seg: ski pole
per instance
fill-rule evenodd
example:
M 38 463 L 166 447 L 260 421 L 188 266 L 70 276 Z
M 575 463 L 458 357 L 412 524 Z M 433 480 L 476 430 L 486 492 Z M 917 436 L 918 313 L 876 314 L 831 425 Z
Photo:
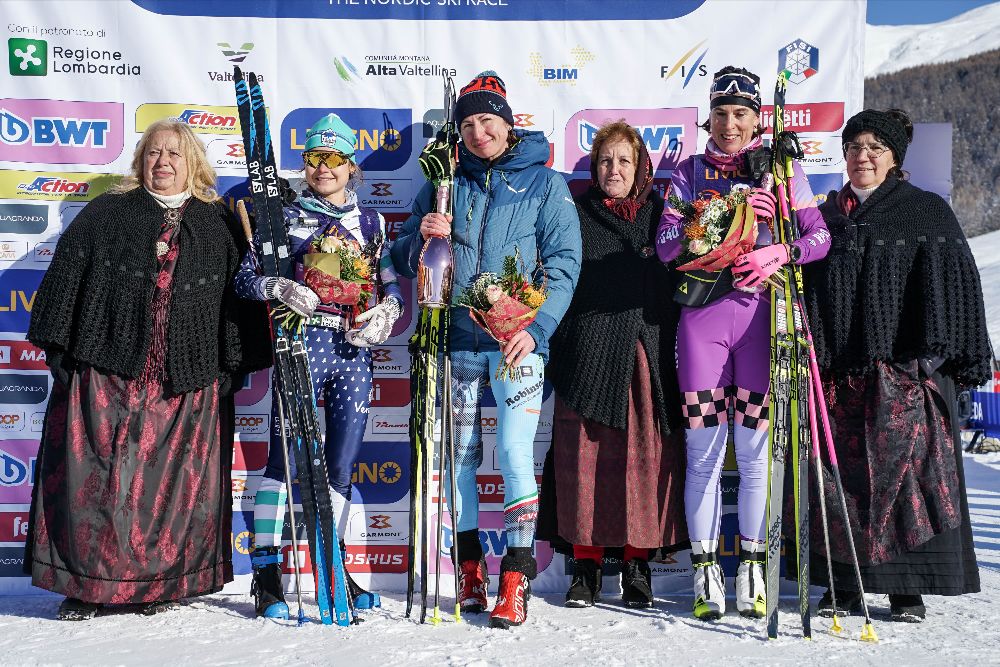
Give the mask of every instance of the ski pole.
M 833 612 L 831 631 L 838 634 L 842 632 L 843 628 L 839 623 L 831 554 L 830 549 L 829 524 L 826 506 L 824 477 L 819 444 L 820 437 L 816 414 L 816 379 L 810 383 L 809 394 L 809 406 L 810 428 L 812 432 L 812 454 L 815 465 L 824 541 Z M 810 349 L 810 367 L 815 353 Z M 813 369 L 813 378 L 816 378 L 815 369 Z
M 438 448 L 438 466 L 437 504 L 436 521 L 437 521 L 435 547 L 435 576 L 434 609 L 431 622 L 436 625 L 441 622 L 439 603 L 440 597 L 441 559 L 441 551 L 443 539 L 443 526 L 445 461 L 444 449 L 447 445 L 447 419 L 443 411 L 447 409 L 448 402 L 443 392 L 441 397 L 442 407 L 442 420 L 440 434 L 441 444 Z
M 454 418 L 451 391 L 451 365 L 450 358 L 446 355 L 444 361 L 444 373 L 446 388 L 447 408 L 442 412 L 447 421 L 448 435 L 448 443 L 447 448 L 450 490 L 449 508 L 452 531 L 452 540 L 451 557 L 454 580 L 455 596 L 454 615 L 456 622 L 461 622 L 460 592 L 459 581 L 459 560 L 457 534 L 458 529 L 457 516 L 457 485 L 455 463 Z
M 286 500 L 291 526 L 291 537 L 293 549 L 293 562 L 295 581 L 295 588 L 298 610 L 298 625 L 303 625 L 306 619 L 304 615 L 301 592 L 301 576 L 299 562 L 299 554 L 297 532 L 297 526 L 292 495 L 292 483 L 287 446 L 288 446 L 283 402 L 280 392 L 276 392 L 275 396 L 278 402 L 279 424 L 281 431 L 281 442 L 284 466 L 286 490 Z

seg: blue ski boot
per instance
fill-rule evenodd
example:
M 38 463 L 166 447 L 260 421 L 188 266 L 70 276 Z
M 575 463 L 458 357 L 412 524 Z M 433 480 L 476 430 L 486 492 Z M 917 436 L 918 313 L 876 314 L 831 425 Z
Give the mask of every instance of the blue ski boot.
M 289 609 L 284 599 L 280 560 L 279 547 L 270 547 L 258 547 L 251 555 L 253 574 L 251 593 L 255 600 L 255 609 L 256 617 L 289 620 Z
M 344 561 L 344 571 L 349 594 L 354 602 L 354 608 L 357 610 L 364 610 L 381 607 L 380 596 L 378 593 L 370 592 L 364 589 L 354 581 L 347 569 L 346 556 L 346 545 L 342 540 L 340 543 L 341 554 Z

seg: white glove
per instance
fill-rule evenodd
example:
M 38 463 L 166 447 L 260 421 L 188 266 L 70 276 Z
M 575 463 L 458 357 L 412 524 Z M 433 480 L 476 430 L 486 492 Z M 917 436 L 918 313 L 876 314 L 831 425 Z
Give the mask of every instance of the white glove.
M 389 297 L 371 309 L 360 315 L 355 319 L 356 323 L 368 322 L 364 327 L 348 331 L 345 335 L 346 340 L 352 345 L 364 348 L 384 343 L 389 337 L 395 323 L 402 313 L 402 307 L 399 301 L 393 297 Z
M 277 299 L 302 317 L 311 317 L 320 302 L 319 298 L 312 289 L 293 280 L 284 277 L 271 279 L 266 286 L 264 292 L 269 299 Z

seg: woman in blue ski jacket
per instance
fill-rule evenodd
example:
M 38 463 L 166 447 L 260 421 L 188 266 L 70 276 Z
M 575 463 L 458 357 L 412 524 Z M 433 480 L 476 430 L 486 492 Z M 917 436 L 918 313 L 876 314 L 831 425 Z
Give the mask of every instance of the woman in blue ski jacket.
M 478 533 L 478 495 L 475 472 L 483 460 L 480 401 L 486 384 L 490 384 L 498 406 L 497 455 L 505 485 L 504 511 L 507 551 L 502 561 L 499 590 L 490 625 L 504 628 L 522 624 L 526 618 L 526 603 L 537 568 L 532 552 L 538 503 L 532 446 L 542 403 L 543 372 L 550 337 L 569 305 L 580 269 L 581 242 L 577 212 L 562 175 L 547 167 L 550 146 L 542 133 L 513 130 L 514 119 L 502 79 L 493 71 L 482 72 L 460 91 L 454 115 L 462 138 L 452 199 L 454 218 L 434 212 L 434 187 L 428 183 L 418 195 L 412 213 L 391 250 L 399 274 L 414 277 L 424 240 L 431 236 L 450 236 L 454 250 L 454 277 L 449 340 L 453 376 L 451 388 L 455 422 L 458 521 L 456 543 L 460 560 L 460 603 L 463 611 L 482 612 L 487 606 L 487 569 Z M 516 253 L 539 275 L 544 271 L 549 295 L 531 325 L 500 346 L 470 319 L 467 309 L 455 303 L 481 272 L 501 273 L 505 257 Z M 521 371 L 519 379 L 490 379 L 502 356 Z
M 361 207 L 351 184 L 361 176 L 354 160 L 356 134 L 339 116 L 331 113 L 317 121 L 307 132 L 303 155 L 306 189 L 283 210 L 293 262 L 291 276 L 266 278 L 257 274 L 255 257 L 249 252 L 233 282 L 237 294 L 244 299 L 277 300 L 306 319 L 305 335 L 316 401 L 324 399 L 326 435 L 325 452 L 335 520 L 342 553 L 351 497 L 351 474 L 362 444 L 369 411 L 373 365 L 369 347 L 385 342 L 402 311 L 403 300 L 389 254 L 384 218 L 374 210 Z M 288 618 L 288 609 L 283 597 L 279 552 L 286 502 L 284 455 L 281 449 L 281 432 L 277 414 L 273 414 L 267 467 L 255 497 L 254 514 L 253 590 L 257 616 Z M 354 307 L 341 305 L 328 298 L 324 302 L 304 280 L 303 257 L 325 239 L 328 247 L 346 242 L 373 249 L 379 259 L 374 283 L 382 285 L 383 295 L 376 305 L 354 317 Z M 357 609 L 378 606 L 378 596 L 359 588 L 348 575 L 348 585 Z M 294 472 L 294 458 L 289 459 Z

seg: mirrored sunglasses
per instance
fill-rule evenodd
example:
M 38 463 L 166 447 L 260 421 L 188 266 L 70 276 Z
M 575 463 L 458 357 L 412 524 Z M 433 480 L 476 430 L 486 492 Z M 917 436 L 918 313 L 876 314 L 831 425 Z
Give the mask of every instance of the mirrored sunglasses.
M 304 163 L 310 167 L 317 168 L 322 164 L 331 170 L 349 162 L 349 158 L 338 152 L 316 151 L 309 151 L 302 154 Z

